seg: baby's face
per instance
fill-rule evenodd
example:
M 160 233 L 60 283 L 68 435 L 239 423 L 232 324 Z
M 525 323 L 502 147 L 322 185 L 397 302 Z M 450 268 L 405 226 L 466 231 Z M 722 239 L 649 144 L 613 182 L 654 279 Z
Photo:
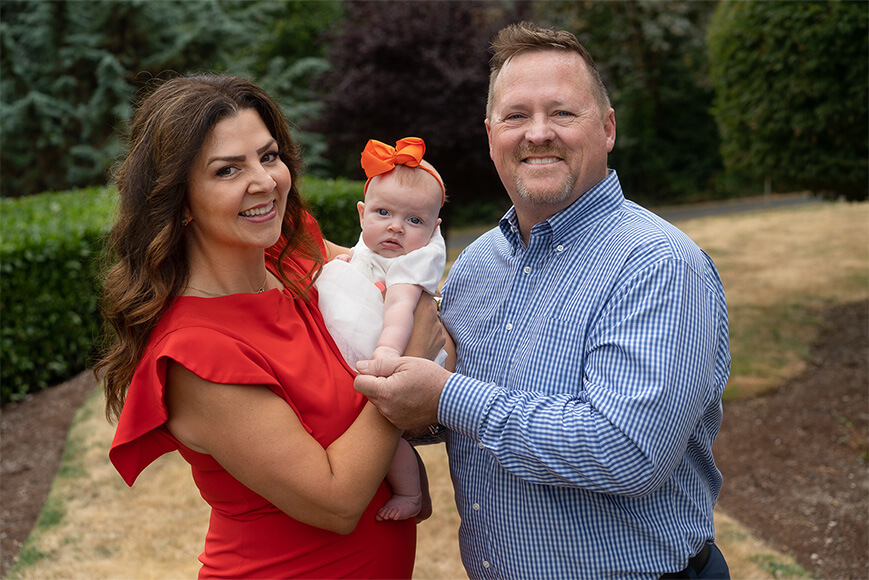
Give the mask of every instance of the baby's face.
M 441 221 L 438 217 L 442 199 L 442 193 L 440 187 L 433 178 L 424 180 L 418 185 L 409 187 L 401 184 L 392 174 L 377 176 L 369 185 L 364 202 L 358 203 L 363 243 L 376 254 L 386 257 L 398 257 L 425 246 L 429 241 L 435 229 Z

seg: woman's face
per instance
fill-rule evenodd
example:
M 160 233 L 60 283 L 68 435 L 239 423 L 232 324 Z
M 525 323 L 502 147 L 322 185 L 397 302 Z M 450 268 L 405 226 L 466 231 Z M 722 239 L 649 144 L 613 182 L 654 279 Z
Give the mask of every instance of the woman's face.
M 291 183 L 290 171 L 280 157 L 277 143 L 257 112 L 251 108 L 239 112 L 236 116 L 223 119 L 214 126 L 192 164 L 188 189 L 188 217 L 193 220 L 187 227 L 188 239 L 209 251 L 229 252 L 270 247 L 278 241 Z

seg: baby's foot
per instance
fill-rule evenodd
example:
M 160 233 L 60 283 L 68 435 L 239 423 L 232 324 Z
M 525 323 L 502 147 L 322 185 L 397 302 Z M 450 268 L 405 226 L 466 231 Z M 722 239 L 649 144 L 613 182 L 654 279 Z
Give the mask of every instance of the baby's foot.
M 377 512 L 376 521 L 391 520 L 405 520 L 418 514 L 422 506 L 422 495 L 418 494 L 413 496 L 399 495 L 395 495 Z

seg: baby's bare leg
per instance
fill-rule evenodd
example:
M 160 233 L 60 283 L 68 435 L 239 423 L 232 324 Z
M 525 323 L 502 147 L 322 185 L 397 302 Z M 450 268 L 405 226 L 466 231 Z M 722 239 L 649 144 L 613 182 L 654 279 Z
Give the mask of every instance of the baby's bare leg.
M 376 520 L 401 520 L 410 518 L 418 514 L 422 506 L 422 496 L 419 466 L 416 455 L 408 442 L 401 440 L 386 478 L 393 490 L 393 497 L 377 512 Z

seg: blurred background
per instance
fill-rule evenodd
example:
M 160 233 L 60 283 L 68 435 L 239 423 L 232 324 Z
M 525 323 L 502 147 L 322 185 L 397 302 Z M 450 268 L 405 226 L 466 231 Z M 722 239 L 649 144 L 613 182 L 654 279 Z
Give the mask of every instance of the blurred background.
M 224 72 L 253 78 L 280 100 L 304 147 L 309 176 L 362 179 L 358 155 L 368 138 L 390 142 L 413 133 L 427 140 L 429 158 L 443 173 L 453 201 L 444 211 L 499 211 L 507 200 L 489 160 L 483 123 L 488 75 L 488 43 L 496 30 L 522 19 L 573 31 L 595 57 L 616 109 L 618 136 L 610 164 L 617 169 L 628 196 L 642 203 L 663 205 L 780 191 L 804 191 L 859 200 L 867 197 L 867 53 L 867 2 L 711 2 L 508 0 L 473 1 L 127 0 L 42 1 L 4 0 L 0 6 L 0 136 L 0 197 L 14 197 L 108 183 L 110 166 L 123 152 L 122 134 L 141 91 L 156 79 L 197 72 Z

